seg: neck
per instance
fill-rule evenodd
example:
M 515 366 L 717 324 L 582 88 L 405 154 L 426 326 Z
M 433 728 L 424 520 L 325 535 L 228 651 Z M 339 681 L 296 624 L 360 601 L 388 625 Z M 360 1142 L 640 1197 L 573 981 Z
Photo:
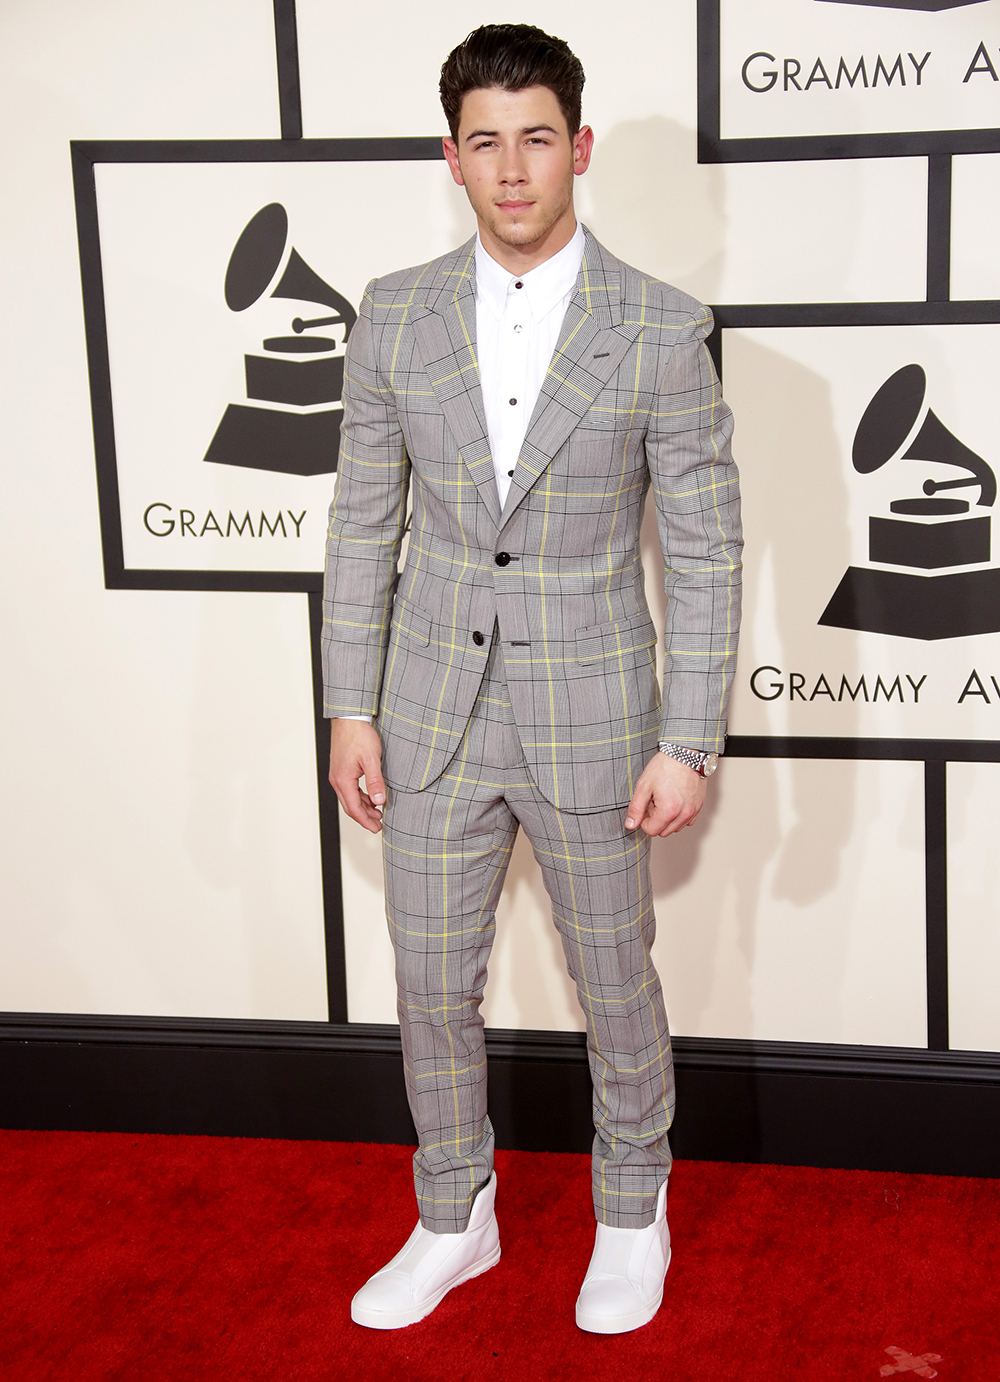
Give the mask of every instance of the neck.
M 577 222 L 573 206 L 566 211 L 537 241 L 523 245 L 511 245 L 498 239 L 481 219 L 477 218 L 481 242 L 491 257 L 510 273 L 519 275 L 527 273 L 555 255 L 572 240 L 577 228 Z

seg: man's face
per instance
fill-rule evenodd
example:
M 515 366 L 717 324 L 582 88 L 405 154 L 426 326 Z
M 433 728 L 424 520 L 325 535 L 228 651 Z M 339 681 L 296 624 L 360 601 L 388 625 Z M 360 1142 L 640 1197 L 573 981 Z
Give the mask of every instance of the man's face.
M 574 176 L 587 170 L 594 136 L 587 126 L 571 137 L 556 96 L 548 87 L 536 86 L 513 92 L 497 88 L 474 89 L 464 96 L 457 140 L 445 139 L 444 148 L 455 182 L 465 187 L 488 248 L 491 239 L 500 247 L 520 250 L 544 247 L 556 240 L 568 241 L 575 226 L 572 198 Z

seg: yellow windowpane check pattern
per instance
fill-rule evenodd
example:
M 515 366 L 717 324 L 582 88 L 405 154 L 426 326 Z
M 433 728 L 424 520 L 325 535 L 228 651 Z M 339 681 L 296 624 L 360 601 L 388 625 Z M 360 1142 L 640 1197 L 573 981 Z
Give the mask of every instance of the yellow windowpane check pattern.
M 423 1224 L 438 1232 L 464 1229 L 474 1196 L 492 1172 L 493 1135 L 487 1112 L 485 1047 L 479 1009 L 494 932 L 495 910 L 519 825 L 525 830 L 541 869 L 568 964 L 586 1018 L 594 1093 L 593 1189 L 595 1212 L 604 1223 L 637 1228 L 653 1219 L 657 1191 L 670 1169 L 669 1129 L 675 1099 L 667 1021 L 660 986 L 650 955 L 654 926 L 647 837 L 624 832 L 624 809 L 582 814 L 559 811 L 537 790 L 527 769 L 503 675 L 503 651 L 493 634 L 484 680 L 456 757 L 432 787 L 420 792 L 392 792 L 384 817 L 387 914 L 395 953 L 407 1091 L 420 1141 L 414 1164 L 417 1195 Z
M 726 706 L 734 675 L 739 617 L 741 540 L 737 473 L 730 454 L 731 418 L 705 345 L 712 317 L 700 304 L 620 263 L 587 234 L 580 279 L 522 448 L 505 508 L 500 511 L 477 375 L 473 243 L 438 261 L 379 280 L 368 287 L 348 348 L 339 475 L 330 517 L 324 631 L 327 714 L 377 713 L 391 785 L 419 791 L 437 779 L 461 743 L 485 666 L 485 646 L 473 638 L 499 622 L 512 705 L 533 779 L 553 805 L 585 811 L 626 802 L 658 737 L 713 752 L 724 748 Z M 655 634 L 643 596 L 638 533 L 650 489 L 666 564 L 666 668 L 662 706 L 654 677 Z M 406 569 L 396 569 L 408 503 L 412 514 Z
M 581 273 L 501 511 L 483 409 L 475 342 L 474 241 L 437 261 L 372 282 L 348 344 L 339 472 L 330 514 L 324 606 L 324 671 L 327 714 L 376 714 L 390 791 L 384 831 L 387 908 L 395 952 L 407 1085 L 420 1143 L 414 1167 L 422 1218 L 441 1231 L 461 1228 L 493 1161 L 479 1005 L 499 894 L 519 823 L 535 849 L 588 1026 L 595 1115 L 594 1190 L 596 1214 L 606 1223 L 637 1227 L 651 1221 L 657 1191 L 669 1168 L 673 1074 L 660 986 L 648 953 L 654 931 L 646 839 L 623 834 L 624 807 L 659 738 L 717 752 L 723 748 L 739 626 L 741 537 L 737 472 L 730 453 L 732 420 L 705 344 L 712 317 L 699 303 L 617 261 L 587 232 Z M 655 631 L 645 602 L 638 535 L 651 491 L 666 569 L 666 670 L 662 699 L 655 676 Z M 406 568 L 397 568 L 408 508 L 411 515 Z

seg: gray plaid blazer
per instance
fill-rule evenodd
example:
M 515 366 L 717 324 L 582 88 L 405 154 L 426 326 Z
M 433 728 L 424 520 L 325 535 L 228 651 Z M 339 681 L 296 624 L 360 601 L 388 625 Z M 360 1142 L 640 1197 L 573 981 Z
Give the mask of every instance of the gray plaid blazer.
M 348 344 L 339 471 L 330 512 L 324 604 L 325 714 L 374 714 L 383 739 L 385 780 L 395 789 L 420 791 L 441 776 L 460 743 L 479 690 L 496 621 L 510 698 L 530 773 L 544 796 L 557 807 L 583 812 L 626 803 L 659 737 L 718 752 L 724 747 L 726 706 L 734 672 L 739 619 L 741 537 L 737 472 L 729 453 L 732 419 L 705 344 L 712 314 L 693 299 L 620 263 L 588 233 L 577 287 L 529 425 L 503 511 L 499 503 L 477 365 L 474 241 L 433 262 L 372 281 Z M 638 538 L 648 488 L 652 487 L 667 575 L 666 656 L 662 710 L 655 672 L 656 633 L 645 599 Z M 397 571 L 411 490 L 412 516 L 405 570 Z

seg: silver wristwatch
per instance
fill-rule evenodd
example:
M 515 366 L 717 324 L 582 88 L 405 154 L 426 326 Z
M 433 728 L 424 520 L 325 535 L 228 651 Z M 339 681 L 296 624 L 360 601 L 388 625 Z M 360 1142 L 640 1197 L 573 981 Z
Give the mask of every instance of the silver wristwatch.
M 718 766 L 719 754 L 712 752 L 702 751 L 690 748 L 668 741 L 660 741 L 658 747 L 660 752 L 673 758 L 691 768 L 703 778 L 707 778 L 715 772 Z

